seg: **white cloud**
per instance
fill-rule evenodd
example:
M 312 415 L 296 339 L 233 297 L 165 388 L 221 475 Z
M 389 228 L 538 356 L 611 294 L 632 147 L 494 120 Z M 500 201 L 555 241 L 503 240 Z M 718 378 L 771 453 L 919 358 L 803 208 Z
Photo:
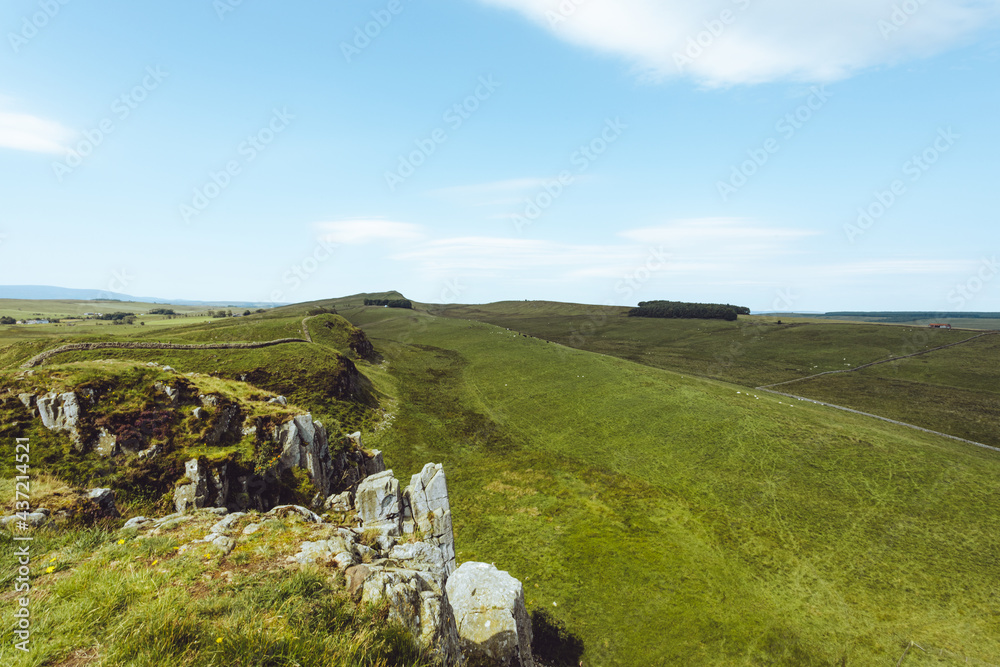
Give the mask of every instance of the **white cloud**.
M 316 225 L 319 232 L 329 242 L 355 245 L 384 240 L 397 241 L 414 241 L 422 239 L 424 235 L 422 227 L 409 223 L 396 222 L 379 219 L 355 219 L 342 221 L 322 222 Z
M 61 154 L 66 151 L 65 143 L 74 136 L 74 132 L 55 122 L 36 117 L 28 114 L 0 112 L 0 147 L 32 152 Z
M 710 87 L 782 80 L 822 82 L 844 78 L 861 69 L 931 55 L 959 44 L 1000 16 L 1000 4 L 995 0 L 831 0 L 822 3 L 797 0 L 712 0 L 696 3 L 685 0 L 478 0 L 483 3 L 515 10 L 571 43 L 622 56 L 635 63 L 643 75 L 656 79 L 687 75 Z M 719 19 L 727 11 L 728 24 Z
M 417 261 L 424 270 L 444 272 L 464 272 L 507 277 L 525 271 L 547 275 L 555 273 L 562 275 L 585 268 L 625 266 L 634 261 L 641 250 L 631 246 L 618 246 L 574 245 L 541 240 L 516 239 L 489 237 L 462 237 L 437 240 L 425 243 L 415 249 L 395 255 L 392 259 Z

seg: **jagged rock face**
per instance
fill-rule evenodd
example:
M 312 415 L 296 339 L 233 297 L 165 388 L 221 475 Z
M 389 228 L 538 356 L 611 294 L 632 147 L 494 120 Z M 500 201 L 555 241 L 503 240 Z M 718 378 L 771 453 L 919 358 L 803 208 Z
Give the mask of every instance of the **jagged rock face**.
M 453 609 L 460 641 L 460 649 L 471 665 L 495 665 L 501 667 L 535 667 L 531 652 L 532 634 L 531 622 L 524 603 L 523 587 L 518 580 L 488 564 L 468 562 L 463 564 L 447 579 L 446 592 Z
M 397 569 L 380 569 L 370 572 L 363 585 L 362 602 L 369 602 L 387 598 L 390 603 L 390 618 L 399 621 L 410 630 L 419 645 L 446 667 L 462 664 L 462 660 L 455 620 L 445 589 L 445 580 L 443 576 L 417 570 Z
M 395 523 L 398 528 L 402 510 L 399 489 L 399 483 L 394 477 L 391 469 L 366 478 L 359 486 L 355 503 L 358 516 L 366 526 L 387 522 Z
M 376 356 L 375 349 L 365 334 L 363 330 L 356 329 L 350 333 L 349 344 L 350 349 L 360 357 L 367 360 L 373 360 Z
M 454 541 L 449 500 L 445 475 L 442 464 L 427 463 L 420 473 L 412 476 L 410 485 L 404 490 L 403 509 L 403 533 L 412 533 L 414 528 L 420 530 L 424 541 L 438 546 L 448 576 L 455 570 L 455 558 Z
M 205 507 L 208 497 L 208 476 L 204 467 L 198 459 L 193 459 L 185 462 L 185 475 L 188 482 L 175 487 L 174 496 L 175 508 L 177 512 L 184 512 Z
M 314 421 L 310 415 L 301 415 L 275 429 L 274 437 L 282 449 L 278 465 L 278 471 L 299 466 L 307 471 L 322 497 L 326 497 L 330 490 L 330 480 L 333 467 L 330 455 L 326 431 L 322 424 Z
M 37 398 L 36 403 L 42 423 L 49 430 L 69 433 L 77 449 L 82 450 L 84 444 L 79 431 L 80 407 L 76 394 L 72 392 L 60 394 L 53 392 Z

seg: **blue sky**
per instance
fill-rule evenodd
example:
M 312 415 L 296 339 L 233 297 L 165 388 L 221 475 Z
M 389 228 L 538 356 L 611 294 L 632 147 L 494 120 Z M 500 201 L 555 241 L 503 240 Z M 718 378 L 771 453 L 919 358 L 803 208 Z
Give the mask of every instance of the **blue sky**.
M 1000 310 L 998 201 L 1000 2 L 961 0 L 832 0 L 819 7 L 791 0 L 722 0 L 700 3 L 645 0 L 400 0 L 284 3 L 228 0 L 159 3 L 10 0 L 0 10 L 0 202 L 0 284 L 46 284 L 169 298 L 298 301 L 394 288 L 419 301 L 476 303 L 507 299 L 540 299 L 626 305 L 649 299 L 731 302 L 762 310 Z

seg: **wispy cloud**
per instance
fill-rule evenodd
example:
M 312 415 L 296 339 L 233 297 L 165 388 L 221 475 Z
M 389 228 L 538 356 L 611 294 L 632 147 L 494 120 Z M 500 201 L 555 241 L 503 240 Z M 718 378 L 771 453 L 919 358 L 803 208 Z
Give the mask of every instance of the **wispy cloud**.
M 830 0 L 820 3 L 797 0 L 719 0 L 694 4 L 685 0 L 593 0 L 566 2 L 559 0 L 477 0 L 482 3 L 516 10 L 568 42 L 625 57 L 637 65 L 643 75 L 656 79 L 685 75 L 711 86 L 760 83 L 779 80 L 830 81 L 843 78 L 862 69 L 929 55 L 954 47 L 998 18 L 1000 8 L 994 0 L 938 0 L 911 4 L 917 9 L 909 14 L 900 9 L 899 0 Z
M 463 237 L 437 240 L 425 243 L 414 249 L 395 255 L 393 259 L 417 261 L 423 270 L 511 276 L 524 271 L 548 275 L 555 273 L 566 275 L 570 272 L 588 267 L 626 265 L 636 257 L 637 249 L 633 246 L 619 246 L 575 245 L 542 240 L 500 238 L 494 237 Z
M 19 113 L 0 112 L 0 147 L 31 152 L 61 154 L 66 151 L 65 145 L 73 137 L 75 133 L 56 122 L 51 121 L 27 114 Z
M 416 241 L 424 238 L 423 228 L 417 224 L 390 221 L 382 219 L 356 219 L 352 220 L 320 222 L 316 224 L 317 231 L 329 242 L 354 245 L 363 244 L 379 241 Z

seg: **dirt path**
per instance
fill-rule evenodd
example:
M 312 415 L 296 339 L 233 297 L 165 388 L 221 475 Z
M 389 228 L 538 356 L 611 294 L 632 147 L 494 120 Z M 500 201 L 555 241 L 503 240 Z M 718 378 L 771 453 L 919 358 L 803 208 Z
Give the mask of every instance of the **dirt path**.
M 1000 452 L 1000 448 L 939 432 L 896 420 L 842 406 L 828 403 L 809 398 L 771 390 L 763 387 L 758 387 L 757 389 L 781 396 L 804 401 L 880 420 L 912 429 L 958 441 L 994 451 Z
M 999 332 L 985 332 L 957 342 L 944 345 L 907 355 L 895 357 L 891 357 L 887 359 L 873 362 L 852 368 L 843 370 L 829 371 L 804 377 L 772 384 L 756 387 L 756 389 L 762 390 L 766 390 L 771 387 L 775 387 L 803 381 L 828 375 L 855 372 L 867 368 L 882 364 L 889 363 L 930 353 L 936 351 L 964 344 L 985 336 L 997 335 Z
M 173 344 L 167 343 L 113 342 L 79 343 L 63 345 L 38 354 L 22 364 L 21 368 L 27 369 L 41 365 L 50 358 L 58 354 L 71 351 L 84 351 L 102 349 L 142 349 L 185 350 L 230 349 L 257 349 L 272 346 L 291 343 L 307 343 L 312 341 L 295 338 L 286 338 L 272 341 L 248 343 Z
M 302 326 L 304 338 L 307 342 L 311 343 L 313 342 L 307 324 L 307 322 L 315 316 L 308 316 L 302 319 Z

